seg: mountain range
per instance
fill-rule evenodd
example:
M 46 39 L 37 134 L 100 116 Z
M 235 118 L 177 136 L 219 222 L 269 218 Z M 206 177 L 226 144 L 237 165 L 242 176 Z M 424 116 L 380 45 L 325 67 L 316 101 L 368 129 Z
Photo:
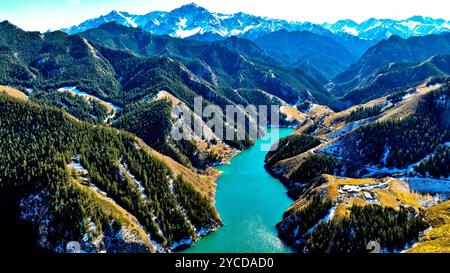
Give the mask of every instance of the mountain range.
M 420 36 L 432 34 L 437 34 L 450 31 L 450 22 L 443 19 L 436 19 L 428 17 L 414 16 L 404 20 L 380 19 L 371 18 L 358 24 L 354 21 L 350 20 L 341 20 L 333 24 L 326 23 L 321 25 L 325 28 L 337 34 L 345 33 L 365 39 L 380 40 L 388 38 L 393 35 L 399 36 L 403 38 L 407 38 L 415 36 Z
M 291 31 L 309 31 L 323 35 L 329 35 L 333 33 L 343 36 L 349 35 L 376 41 L 388 38 L 392 35 L 397 35 L 404 38 L 415 36 L 441 33 L 450 31 L 450 22 L 443 19 L 435 19 L 427 17 L 415 16 L 405 20 L 379 19 L 371 18 L 359 24 L 351 20 L 341 20 L 335 23 L 316 24 L 308 22 L 299 22 L 261 17 L 243 13 L 229 14 L 216 13 L 210 12 L 204 8 L 192 3 L 173 10 L 169 12 L 154 11 L 144 15 L 136 15 L 125 12 L 115 11 L 103 16 L 85 21 L 79 25 L 62 30 L 70 34 L 79 33 L 97 27 L 106 22 L 114 22 L 131 27 L 139 27 L 153 34 L 184 38 L 190 37 L 205 40 L 220 39 L 224 37 L 236 36 L 254 39 L 268 33 L 284 29 Z
M 448 56 L 443 56 L 437 57 L 436 55 L 446 55 L 450 54 L 450 34 L 446 33 L 438 35 L 432 35 L 413 37 L 407 39 L 403 39 L 398 36 L 393 36 L 386 40 L 380 42 L 368 50 L 357 62 L 353 64 L 345 71 L 335 77 L 329 84 L 333 94 L 338 97 L 344 97 L 340 100 L 347 106 L 369 101 L 377 97 L 382 96 L 399 88 L 404 88 L 432 76 L 444 76 L 448 74 L 447 62 L 443 60 L 448 58 Z

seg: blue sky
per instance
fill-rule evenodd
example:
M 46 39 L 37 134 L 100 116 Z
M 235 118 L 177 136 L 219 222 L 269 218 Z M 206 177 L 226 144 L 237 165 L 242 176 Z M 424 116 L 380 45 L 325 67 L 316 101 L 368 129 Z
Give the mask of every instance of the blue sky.
M 78 24 L 87 19 L 105 14 L 114 9 L 139 14 L 143 14 L 155 10 L 161 10 L 168 11 L 187 3 L 195 2 L 211 11 L 229 13 L 241 11 L 252 14 L 299 21 L 309 21 L 318 23 L 327 22 L 333 22 L 339 19 L 349 18 L 360 22 L 371 17 L 382 18 L 404 19 L 416 15 L 438 17 L 449 20 L 450 0 L 444 0 L 306 0 L 0 0 L 0 21 L 8 20 L 24 29 L 45 31 L 49 29 L 57 29 Z

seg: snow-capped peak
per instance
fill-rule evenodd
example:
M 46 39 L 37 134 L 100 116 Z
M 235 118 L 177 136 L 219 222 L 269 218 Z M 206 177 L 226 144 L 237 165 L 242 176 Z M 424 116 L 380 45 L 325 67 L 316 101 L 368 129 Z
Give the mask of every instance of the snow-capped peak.
M 371 18 L 359 24 L 350 20 L 341 20 L 333 24 L 323 24 L 324 27 L 335 33 L 346 33 L 366 39 L 371 39 L 380 40 L 388 37 L 392 35 L 396 35 L 405 38 L 413 36 L 420 36 L 432 34 L 437 34 L 449 31 L 449 24 L 445 20 L 419 16 L 413 16 L 413 17 L 403 20 L 381 19 Z
M 403 20 L 379 19 L 371 18 L 361 23 L 357 23 L 349 19 L 341 20 L 333 24 L 326 23 L 321 25 L 305 22 L 296 22 L 257 16 L 243 13 L 227 14 L 213 13 L 193 2 L 168 12 L 155 11 L 144 15 L 134 15 L 124 12 L 115 10 L 108 14 L 95 19 L 91 19 L 79 25 L 62 30 L 71 34 L 82 32 L 108 22 L 115 22 L 130 27 L 139 27 L 151 33 L 161 35 L 167 35 L 184 38 L 200 34 L 208 34 L 225 37 L 236 36 L 247 38 L 255 38 L 268 33 L 284 29 L 290 31 L 305 30 L 321 34 L 333 33 L 357 36 L 363 39 L 380 40 L 395 35 L 405 38 L 415 36 L 441 33 L 450 31 L 450 23 L 442 19 L 435 19 L 428 17 L 416 16 Z

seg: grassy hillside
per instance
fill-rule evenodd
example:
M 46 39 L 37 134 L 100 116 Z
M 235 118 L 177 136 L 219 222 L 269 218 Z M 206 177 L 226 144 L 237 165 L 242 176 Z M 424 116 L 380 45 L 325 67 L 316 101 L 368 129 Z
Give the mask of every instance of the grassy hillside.
M 427 214 L 427 218 L 431 225 L 431 229 L 425 232 L 418 243 L 413 246 L 414 247 L 406 252 L 411 253 L 450 253 L 450 201 L 447 201 L 442 203 L 435 206 L 431 207 L 426 210 Z
M 4 94 L 23 100 L 27 100 L 28 98 L 28 96 L 22 92 L 14 88 L 9 87 L 0 85 L 0 94 Z

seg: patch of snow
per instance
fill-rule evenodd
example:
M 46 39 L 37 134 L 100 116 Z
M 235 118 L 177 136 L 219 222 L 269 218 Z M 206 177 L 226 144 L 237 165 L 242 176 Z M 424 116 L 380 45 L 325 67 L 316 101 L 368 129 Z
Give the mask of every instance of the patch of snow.
M 402 97 L 402 100 L 406 100 L 412 96 L 412 94 L 410 93 L 407 94 Z
M 353 122 L 352 122 L 342 127 L 337 130 L 326 135 L 324 135 L 328 138 L 334 138 L 339 137 L 352 131 L 373 121 L 375 119 L 373 118 L 370 118 Z
M 173 182 L 174 182 L 172 178 L 170 177 L 168 177 L 168 180 L 170 192 L 174 194 L 174 187 Z
M 250 26 L 246 26 L 242 31 L 242 33 L 248 32 L 250 30 L 254 28 L 254 26 L 252 25 L 248 25 Z
M 230 33 L 232 36 L 236 36 L 240 34 L 241 32 L 241 30 L 235 29 L 234 29 L 230 31 Z
M 187 19 L 185 18 L 179 18 L 179 23 L 178 21 L 177 26 L 179 26 L 179 27 L 184 29 L 185 28 L 187 27 Z
M 82 243 L 81 241 L 82 248 L 81 253 L 93 253 L 106 252 L 106 251 L 103 240 L 104 238 L 102 233 L 98 234 L 97 233 L 97 228 L 95 224 L 91 219 L 92 218 L 85 219 L 88 224 L 88 226 L 82 238 Z
M 412 30 L 416 28 L 416 27 L 421 25 L 421 23 L 419 22 L 408 20 L 406 21 L 404 21 L 399 24 L 405 26 L 409 29 Z
M 377 22 L 377 23 L 365 29 L 364 32 L 366 32 L 371 30 L 382 25 L 382 22 Z
M 202 227 L 200 230 L 196 230 L 196 233 L 197 235 L 203 237 L 201 236 L 205 236 L 207 235 L 212 231 L 214 230 L 211 228 Z
M 412 178 L 405 178 L 411 190 L 421 193 L 436 194 L 440 194 L 445 199 L 450 196 L 450 180 L 444 179 L 426 178 L 414 177 Z
M 58 89 L 59 92 L 69 92 L 82 97 L 87 101 L 94 100 L 102 104 L 106 104 L 114 110 L 110 113 L 109 113 L 105 120 L 105 124 L 109 121 L 113 121 L 116 116 L 117 112 L 123 111 L 122 110 L 122 108 L 111 103 L 103 100 L 95 96 L 89 94 L 85 92 L 78 90 L 76 86 L 71 86 L 67 87 L 63 87 Z
M 135 142 L 134 144 L 133 144 L 136 150 L 141 150 L 142 148 L 138 145 L 139 144 Z
M 331 208 L 326 215 L 311 228 L 302 236 L 305 236 L 312 233 L 317 227 L 318 226 L 323 222 L 327 222 L 333 219 L 333 218 L 335 214 L 336 206 L 335 206 Z
M 359 33 L 357 29 L 352 27 L 344 26 L 342 29 L 342 31 L 346 33 L 354 36 L 358 36 L 359 34 Z
M 43 248 L 51 248 L 50 242 L 48 241 L 48 237 L 51 231 L 49 225 L 51 221 L 52 217 L 48 211 L 47 203 L 46 205 L 44 190 L 36 194 L 32 194 L 26 198 L 22 199 L 19 204 L 20 210 L 20 218 L 22 221 L 26 221 L 32 224 L 37 229 L 38 235 L 38 245 Z M 57 249 L 54 250 L 58 252 Z
M 181 29 L 181 28 L 176 31 L 175 36 L 179 38 L 183 38 L 190 37 L 197 34 L 201 33 L 202 29 L 201 27 L 196 27 L 196 28 L 189 30 Z
M 117 12 L 118 15 L 122 17 L 122 18 L 126 20 L 127 23 L 131 26 L 135 28 L 139 27 L 138 26 L 132 19 L 124 15 L 120 12 Z
M 127 164 L 123 161 L 123 158 L 121 158 L 119 162 L 120 166 L 122 167 L 125 172 L 125 174 L 121 174 L 127 176 L 134 182 L 138 189 L 141 195 L 141 196 L 144 200 L 148 198 L 145 192 L 146 191 L 142 184 L 142 182 L 137 180 L 135 176 L 132 174 L 128 168 Z
M 117 204 L 112 198 L 108 197 L 107 193 L 103 191 L 90 181 L 89 174 L 88 170 L 84 168 L 81 164 L 80 157 L 80 155 L 74 155 L 70 164 L 68 164 L 68 167 L 72 169 L 76 170 L 80 178 L 84 181 L 89 183 L 89 187 L 96 191 L 96 192 L 105 197 L 110 201 L 115 204 Z
M 178 248 L 182 246 L 192 246 L 193 244 L 194 243 L 192 238 L 185 238 L 187 239 L 183 239 L 177 242 L 174 242 L 171 249 L 173 250 Z
M 385 149 L 385 151 L 382 158 L 382 161 L 381 161 L 383 165 L 387 165 L 387 160 L 390 154 L 390 150 L 391 151 L 390 147 L 386 146 Z
M 89 173 L 82 165 L 81 166 L 80 155 L 74 155 L 71 160 L 70 164 L 68 164 L 68 167 L 77 171 L 77 174 L 84 180 L 88 180 L 88 177 Z

